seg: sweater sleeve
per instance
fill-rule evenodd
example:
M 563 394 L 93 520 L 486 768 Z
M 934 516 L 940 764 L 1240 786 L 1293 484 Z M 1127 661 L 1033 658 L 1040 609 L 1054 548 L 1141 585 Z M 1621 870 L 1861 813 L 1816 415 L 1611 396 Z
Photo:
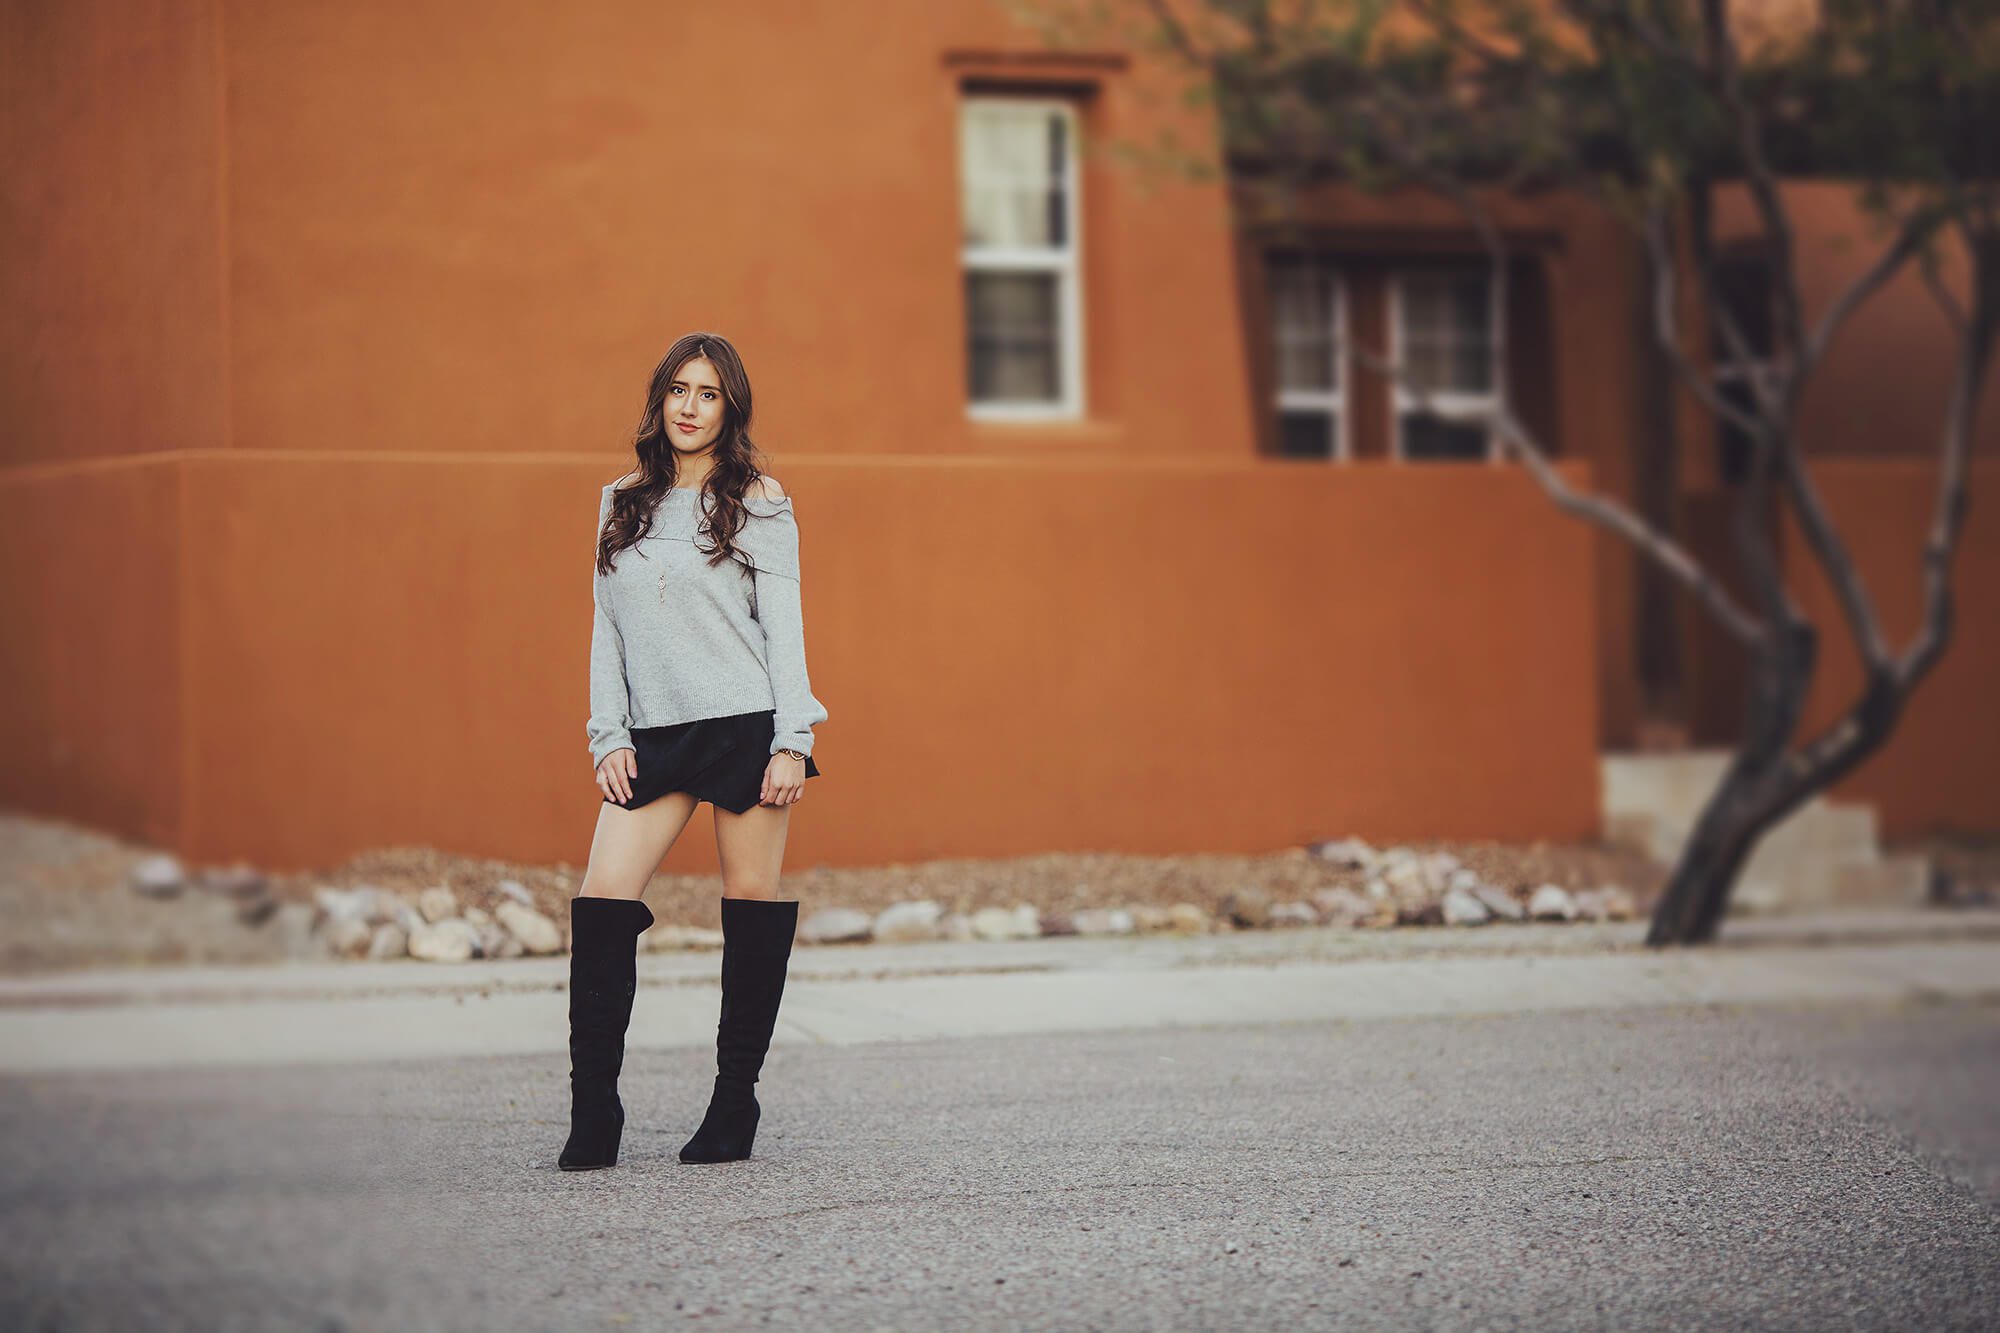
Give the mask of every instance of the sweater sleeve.
M 622 637 L 604 602 L 604 577 L 595 573 L 594 564 L 592 594 L 594 613 L 590 655 L 590 715 L 586 727 L 593 769 L 614 751 L 632 746 L 629 730 L 629 703 Z M 598 527 L 600 537 L 611 506 L 611 493 L 607 488 L 601 502 Z
M 764 632 L 767 664 L 775 702 L 774 734 L 770 754 L 789 748 L 811 755 L 814 741 L 812 727 L 828 718 L 828 711 L 811 693 L 805 652 L 797 528 L 789 496 L 770 504 L 759 504 L 753 512 L 770 510 L 769 516 L 752 520 L 763 525 L 753 556 L 757 617 Z

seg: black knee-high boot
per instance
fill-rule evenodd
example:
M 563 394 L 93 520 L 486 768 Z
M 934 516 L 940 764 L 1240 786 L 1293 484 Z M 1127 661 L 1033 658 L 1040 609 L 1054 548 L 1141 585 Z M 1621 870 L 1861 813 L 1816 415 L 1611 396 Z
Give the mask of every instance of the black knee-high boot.
M 775 1024 L 797 922 L 798 902 L 722 897 L 721 909 L 724 943 L 721 970 L 722 995 L 717 1044 L 717 1073 L 708 1110 L 695 1135 L 679 1150 L 683 1162 L 719 1162 L 749 1157 L 761 1109 L 753 1093 Z
M 636 986 L 636 939 L 654 922 L 653 914 L 640 900 L 582 896 L 571 899 L 572 947 L 569 996 L 572 1109 L 572 1130 L 558 1160 L 562 1170 L 587 1170 L 615 1165 L 625 1116 L 617 1089 Z

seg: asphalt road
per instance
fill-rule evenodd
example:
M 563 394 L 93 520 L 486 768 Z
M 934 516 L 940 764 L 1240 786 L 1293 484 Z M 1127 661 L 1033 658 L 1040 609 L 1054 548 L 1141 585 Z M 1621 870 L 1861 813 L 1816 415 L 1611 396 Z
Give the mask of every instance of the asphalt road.
M 713 1055 L 695 1046 L 636 1050 L 625 1083 L 629 1120 L 620 1167 L 571 1175 L 553 1166 L 567 1125 L 561 1053 L 186 1070 L 15 1073 L 0 1080 L 0 1323 L 11 1329 L 528 1329 L 673 1325 L 859 1328 L 1994 1328 L 2000 1293 L 2000 1007 L 1989 996 L 1714 1004 L 1022 1034 L 774 1047 L 760 1088 L 766 1111 L 752 1160 L 685 1166 L 673 1154 L 701 1116 Z

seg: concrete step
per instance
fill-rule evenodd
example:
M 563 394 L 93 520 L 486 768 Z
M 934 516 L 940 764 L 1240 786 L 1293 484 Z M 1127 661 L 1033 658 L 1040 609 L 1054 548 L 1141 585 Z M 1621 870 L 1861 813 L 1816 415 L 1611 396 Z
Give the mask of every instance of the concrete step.
M 1886 863 L 1881 856 L 1878 819 L 1872 805 L 1813 798 L 1760 840 L 1732 898 L 1732 911 L 1777 912 L 1839 906 L 1919 906 L 1925 901 L 1931 870 L 1925 857 L 1904 857 Z M 1607 839 L 1636 847 L 1662 865 L 1676 861 L 1701 809 L 1722 780 L 1732 752 L 1716 749 L 1666 753 L 1608 753 L 1603 756 L 1603 832 Z

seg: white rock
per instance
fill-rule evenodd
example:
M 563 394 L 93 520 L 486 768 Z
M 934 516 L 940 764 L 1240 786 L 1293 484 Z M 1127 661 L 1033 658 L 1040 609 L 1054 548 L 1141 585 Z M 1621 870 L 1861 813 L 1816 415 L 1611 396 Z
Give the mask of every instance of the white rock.
M 896 902 L 873 917 L 871 936 L 878 941 L 920 941 L 937 939 L 939 931 L 939 923 L 943 914 L 941 905 L 931 899 Z
M 495 891 L 504 897 L 529 908 L 535 908 L 537 903 L 533 893 L 524 885 L 518 881 L 510 880 L 502 880 L 495 885 Z
M 179 860 L 171 854 L 161 853 L 144 857 L 132 866 L 128 879 L 129 889 L 143 896 L 155 898 L 170 898 L 180 895 L 186 886 L 185 870 Z
M 986 907 L 974 912 L 971 917 L 971 928 L 975 939 L 1000 940 L 1038 936 L 1040 932 L 1039 915 L 1031 906 L 1025 915 L 1017 908 Z
M 364 920 L 354 917 L 328 917 L 321 928 L 320 934 L 332 952 L 340 956 L 353 956 L 363 953 L 369 946 L 373 931 Z
M 332 953 L 328 942 L 314 931 L 316 913 L 313 905 L 303 902 L 286 902 L 275 909 L 269 927 L 278 941 L 284 957 L 291 959 L 324 958 Z
M 1342 884 L 1313 891 L 1312 903 L 1322 923 L 1338 925 L 1352 925 L 1373 916 L 1379 908 L 1377 902 Z
M 438 922 L 426 924 L 410 935 L 408 945 L 410 956 L 421 960 L 439 962 L 457 962 L 471 959 L 479 946 L 479 933 L 476 927 L 458 918 L 449 918 Z
M 1198 904 L 1182 901 L 1170 905 L 1168 909 L 1170 930 L 1179 933 L 1209 933 L 1212 923 L 1209 913 Z
M 1363 839 L 1350 837 L 1335 841 L 1323 841 L 1310 844 L 1308 849 L 1314 856 L 1340 867 L 1350 869 L 1369 869 L 1376 863 L 1379 853 Z
M 1167 930 L 1171 925 L 1171 916 L 1166 908 L 1158 905 L 1141 903 L 1131 905 L 1128 910 L 1132 919 L 1134 931 L 1138 933 L 1152 933 Z
M 1524 921 L 1528 915 L 1526 909 L 1518 899 L 1501 887 L 1480 882 L 1470 890 L 1494 917 L 1510 921 Z
M 1420 861 L 1427 879 L 1432 888 L 1440 894 L 1447 888 L 1451 887 L 1451 877 L 1463 865 L 1458 857 L 1450 852 L 1439 851 L 1423 856 Z
M 560 953 L 562 949 L 562 938 L 559 926 L 551 919 L 512 898 L 507 898 L 496 907 L 495 914 L 498 921 L 522 946 L 526 954 L 547 955 Z
M 1574 920 L 1578 914 L 1578 909 L 1571 895 L 1563 888 L 1551 883 L 1544 883 L 1533 890 L 1526 908 L 1529 916 L 1537 920 Z
M 371 903 L 366 891 L 361 889 L 347 889 L 324 885 L 314 888 L 313 899 L 320 912 L 330 921 L 341 920 L 367 921 Z
M 424 889 L 418 894 L 417 907 L 425 922 L 434 924 L 453 917 L 458 913 L 457 897 L 448 886 L 439 885 Z
M 1079 935 L 1092 936 L 1132 934 L 1137 927 L 1133 912 L 1122 908 L 1085 908 L 1072 913 L 1072 924 Z
M 867 940 L 872 926 L 872 919 L 868 913 L 852 908 L 831 907 L 816 910 L 798 926 L 797 935 L 803 942 L 817 944 Z
M 1318 915 L 1313 906 L 1307 902 L 1293 900 L 1273 904 L 1269 910 L 1269 924 L 1274 927 L 1314 926 L 1318 924 Z
M 945 914 L 939 921 L 939 935 L 941 939 L 959 941 L 975 939 L 970 917 L 965 913 L 954 911 Z
M 483 929 L 495 924 L 494 917 L 478 905 L 472 905 L 464 908 L 460 914 L 462 918 Z
M 1014 910 L 1014 932 L 1016 938 L 1032 938 L 1041 934 L 1040 910 L 1031 904 L 1021 903 Z
M 374 927 L 366 955 L 371 960 L 388 960 L 406 958 L 409 953 L 409 935 L 401 926 L 392 922 L 386 922 Z
M 1490 921 L 1491 913 L 1479 897 L 1464 889 L 1451 887 L 1443 895 L 1441 906 L 1444 925 L 1483 925 Z

